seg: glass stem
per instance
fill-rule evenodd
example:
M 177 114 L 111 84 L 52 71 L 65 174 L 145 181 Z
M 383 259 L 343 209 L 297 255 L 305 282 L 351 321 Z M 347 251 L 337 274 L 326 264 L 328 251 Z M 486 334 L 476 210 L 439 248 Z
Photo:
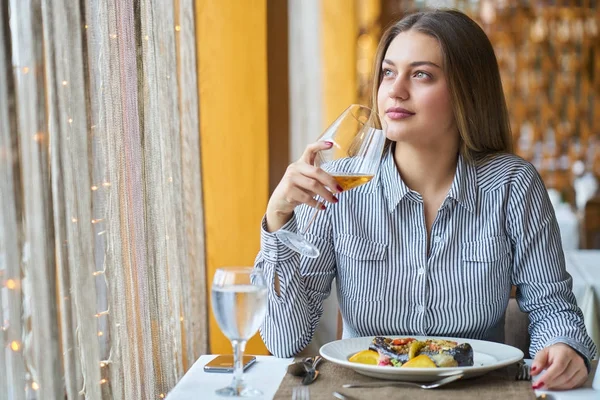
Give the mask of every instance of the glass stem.
M 307 232 L 309 228 L 312 224 L 316 218 L 320 210 L 324 203 L 324 201 L 319 201 L 318 205 L 313 214 L 310 220 L 307 225 L 304 229 L 302 233 L 303 235 Z
M 245 340 L 237 341 L 239 340 L 232 340 L 233 353 L 234 359 L 234 369 L 232 386 L 236 388 L 239 393 L 243 388 L 243 355 L 245 350 L 246 342 Z

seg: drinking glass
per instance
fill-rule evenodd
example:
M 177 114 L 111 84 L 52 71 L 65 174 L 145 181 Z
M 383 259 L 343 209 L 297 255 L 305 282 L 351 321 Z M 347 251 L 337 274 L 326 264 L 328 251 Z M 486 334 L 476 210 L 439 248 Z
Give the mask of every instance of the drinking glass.
M 344 191 L 352 189 L 368 182 L 373 178 L 378 169 L 385 144 L 385 122 L 378 114 L 367 107 L 361 105 L 353 104 L 348 107 L 321 135 L 318 140 L 333 142 L 332 148 L 318 151 L 313 164 L 333 176 Z M 315 258 L 320 255 L 319 249 L 305 238 L 305 234 L 316 217 L 319 210 L 319 206 L 301 234 L 281 229 L 274 233 L 281 242 L 289 248 L 307 257 Z
M 262 395 L 261 391 L 248 386 L 243 378 L 243 370 L 242 357 L 245 349 L 246 343 L 257 331 L 264 319 L 267 307 L 267 289 L 264 277 L 261 271 L 248 267 L 235 267 L 231 268 L 220 268 L 216 270 L 212 284 L 211 294 L 212 298 L 212 307 L 219 327 L 232 344 L 234 361 L 234 368 L 233 379 L 230 385 L 215 392 L 219 395 L 230 397 L 236 396 L 243 397 L 253 397 Z

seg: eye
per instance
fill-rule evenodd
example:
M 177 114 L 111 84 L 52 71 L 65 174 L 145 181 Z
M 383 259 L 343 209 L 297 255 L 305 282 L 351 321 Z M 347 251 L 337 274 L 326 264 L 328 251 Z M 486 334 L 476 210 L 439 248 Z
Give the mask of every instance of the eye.
M 383 68 L 382 71 L 382 76 L 385 78 L 393 78 L 394 76 L 394 72 L 388 68 Z
M 415 78 L 422 79 L 426 79 L 432 77 L 427 73 L 422 71 L 418 71 L 413 75 Z

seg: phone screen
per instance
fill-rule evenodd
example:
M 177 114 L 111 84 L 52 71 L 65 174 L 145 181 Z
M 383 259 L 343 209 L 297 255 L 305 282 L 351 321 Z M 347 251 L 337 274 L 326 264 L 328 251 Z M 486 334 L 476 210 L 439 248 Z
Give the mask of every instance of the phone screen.
M 204 366 L 204 372 L 233 373 L 233 355 L 219 355 L 209 362 Z M 244 355 L 243 358 L 243 367 L 244 371 L 252 365 L 253 365 L 256 360 L 256 356 Z

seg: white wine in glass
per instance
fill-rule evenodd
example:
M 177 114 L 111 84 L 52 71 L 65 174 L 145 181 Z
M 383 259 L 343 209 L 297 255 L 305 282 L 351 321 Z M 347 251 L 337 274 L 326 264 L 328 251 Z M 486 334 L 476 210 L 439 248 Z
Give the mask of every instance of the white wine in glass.
M 229 338 L 232 343 L 234 360 L 234 376 L 230 385 L 215 392 L 219 395 L 230 397 L 254 397 L 263 395 L 260 391 L 247 385 L 243 378 L 243 372 L 242 357 L 245 349 L 246 343 L 257 331 L 264 319 L 267 307 L 267 289 L 264 277 L 261 271 L 248 267 L 240 268 L 220 268 L 215 272 L 211 292 L 213 311 L 218 324 L 223 333 Z
M 334 144 L 331 148 L 319 151 L 315 158 L 314 165 L 322 169 L 333 177 L 344 191 L 350 190 L 371 180 L 379 167 L 386 140 L 385 131 L 385 123 L 377 113 L 365 106 L 353 104 L 346 109 L 323 133 L 318 140 L 328 141 Z M 319 249 L 307 240 L 304 235 L 316 217 L 319 210 L 316 210 L 302 234 L 281 229 L 274 233 L 281 242 L 289 248 L 307 257 L 315 258 L 320 255 Z

